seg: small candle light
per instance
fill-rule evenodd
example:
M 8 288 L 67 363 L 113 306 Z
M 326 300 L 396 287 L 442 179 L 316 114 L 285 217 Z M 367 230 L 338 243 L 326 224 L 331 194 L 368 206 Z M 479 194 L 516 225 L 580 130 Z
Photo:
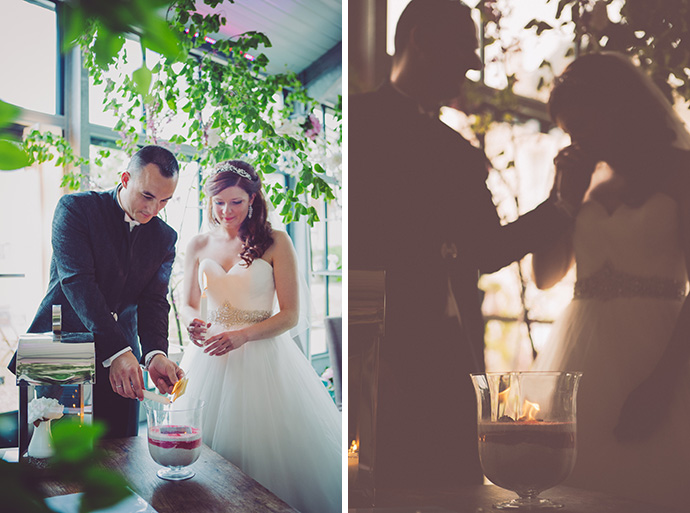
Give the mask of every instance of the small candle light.
M 359 452 L 358 445 L 355 440 L 353 440 L 349 449 L 348 450 L 348 479 L 349 485 L 353 485 L 356 481 L 358 473 L 359 465 Z
M 84 392 L 83 387 L 80 387 L 80 403 L 79 407 L 80 425 L 84 424 L 85 407 L 84 406 Z

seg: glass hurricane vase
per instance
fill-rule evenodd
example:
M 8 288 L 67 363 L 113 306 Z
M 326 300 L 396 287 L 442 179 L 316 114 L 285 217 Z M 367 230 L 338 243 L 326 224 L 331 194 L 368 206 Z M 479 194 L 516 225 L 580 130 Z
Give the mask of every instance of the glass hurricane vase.
M 493 506 L 498 509 L 525 509 L 560 508 L 562 504 L 539 497 L 540 493 L 563 482 L 571 472 L 576 458 L 576 395 L 581 373 L 559 372 L 512 372 L 508 373 L 487 373 L 471 375 L 476 394 L 478 407 L 478 448 L 482 469 L 489 480 L 496 485 L 515 492 L 519 498 Z
M 188 479 L 196 474 L 189 468 L 198 458 L 201 452 L 202 440 L 202 415 L 204 405 L 203 401 L 188 403 L 177 407 L 175 403 L 165 405 L 152 401 L 146 401 L 148 444 L 150 454 L 154 461 L 166 468 L 160 469 L 157 473 L 158 477 L 167 480 L 176 481 Z

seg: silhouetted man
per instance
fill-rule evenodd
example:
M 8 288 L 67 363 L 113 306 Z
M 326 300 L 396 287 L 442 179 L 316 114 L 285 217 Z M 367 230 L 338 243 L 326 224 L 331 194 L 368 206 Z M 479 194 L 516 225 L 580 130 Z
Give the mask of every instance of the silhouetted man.
M 554 196 L 514 223 L 501 227 L 486 181 L 489 165 L 485 154 L 438 120 L 438 107 L 460 95 L 467 70 L 479 68 L 476 31 L 468 7 L 456 0 L 412 0 L 399 19 L 395 40 L 396 49 L 388 82 L 375 92 L 351 98 L 348 119 L 349 269 L 386 270 L 386 334 L 381 346 L 376 461 L 377 487 L 441 488 L 483 481 L 477 454 L 476 423 L 476 401 L 468 373 L 483 370 L 483 324 L 480 296 L 477 286 L 479 272 L 493 272 L 535 249 L 540 243 L 570 227 L 574 210 L 568 205 L 578 205 L 590 178 L 575 180 L 575 185 L 564 189 L 570 201 Z

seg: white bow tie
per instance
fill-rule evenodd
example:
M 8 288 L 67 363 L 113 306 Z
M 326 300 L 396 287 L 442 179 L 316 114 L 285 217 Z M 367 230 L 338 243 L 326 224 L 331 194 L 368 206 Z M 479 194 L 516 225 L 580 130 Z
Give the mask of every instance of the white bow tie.
M 124 219 L 129 225 L 130 231 L 131 231 L 137 226 L 141 223 L 133 219 L 125 212 L 124 215 Z

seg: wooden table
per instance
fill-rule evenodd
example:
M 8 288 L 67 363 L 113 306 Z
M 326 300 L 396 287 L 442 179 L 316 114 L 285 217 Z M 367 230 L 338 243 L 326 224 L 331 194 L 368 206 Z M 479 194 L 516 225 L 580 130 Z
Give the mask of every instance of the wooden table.
M 200 457 L 191 467 L 197 475 L 187 481 L 169 482 L 157 477 L 156 473 L 161 467 L 153 461 L 148 451 L 146 436 L 103 441 L 101 445 L 109 454 L 104 462 L 105 466 L 122 473 L 133 489 L 159 513 L 187 513 L 264 512 L 299 513 L 267 489 L 204 444 Z M 79 492 L 77 488 L 58 483 L 51 483 L 45 491 L 47 496 L 51 496 Z
M 350 494 L 349 513 L 490 513 L 500 511 L 493 508 L 493 504 L 515 498 L 516 494 L 493 485 L 474 485 L 451 491 L 441 491 L 377 490 L 374 507 L 357 504 L 357 499 Z M 541 496 L 564 504 L 564 508 L 540 510 L 544 512 L 583 513 L 684 513 L 677 510 L 620 498 L 597 492 L 582 490 L 564 486 L 559 486 L 541 493 Z

